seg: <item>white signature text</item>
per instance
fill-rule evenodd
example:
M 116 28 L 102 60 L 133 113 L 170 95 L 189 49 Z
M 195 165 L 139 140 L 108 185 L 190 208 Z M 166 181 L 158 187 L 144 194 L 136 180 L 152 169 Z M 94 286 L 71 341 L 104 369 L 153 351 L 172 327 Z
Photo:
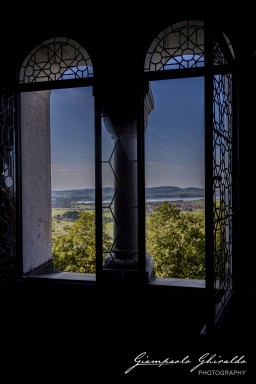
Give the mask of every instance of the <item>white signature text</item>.
M 161 367 L 165 365 L 172 366 L 170 365 L 189 364 L 193 364 L 192 369 L 191 367 L 190 372 L 192 372 L 205 365 L 210 364 L 218 365 L 225 364 L 246 364 L 245 356 L 234 356 L 230 358 L 223 358 L 214 354 L 206 353 L 199 357 L 195 364 L 193 362 L 188 355 L 182 358 L 177 359 L 168 357 L 163 359 L 151 359 L 147 354 L 147 352 L 143 352 L 134 358 L 134 362 L 135 364 L 128 368 L 125 372 L 125 374 L 129 373 L 135 368 L 139 366 L 154 366 Z

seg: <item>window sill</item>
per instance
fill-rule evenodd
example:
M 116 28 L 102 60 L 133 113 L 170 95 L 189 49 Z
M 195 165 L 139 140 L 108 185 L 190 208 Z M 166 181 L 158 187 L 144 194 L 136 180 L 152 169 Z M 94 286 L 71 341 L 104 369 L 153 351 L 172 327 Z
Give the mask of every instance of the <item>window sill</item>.
M 205 289 L 205 280 L 190 279 L 172 278 L 156 278 L 148 284 L 151 286 L 159 286 L 164 287 L 164 286 L 168 287 L 195 288 Z
M 49 273 L 37 275 L 23 276 L 24 280 L 47 280 L 65 282 L 87 283 L 91 284 L 96 283 L 96 274 L 81 273 L 65 272 L 52 272 L 54 273 Z M 156 278 L 148 284 L 148 286 L 163 287 L 186 288 L 190 288 L 205 289 L 205 280 L 190 279 L 172 278 Z
M 52 280 L 64 282 L 78 282 L 95 283 L 96 281 L 96 274 L 81 273 L 65 272 L 56 272 L 52 273 L 44 274 L 29 276 L 24 276 L 24 279 L 47 280 Z

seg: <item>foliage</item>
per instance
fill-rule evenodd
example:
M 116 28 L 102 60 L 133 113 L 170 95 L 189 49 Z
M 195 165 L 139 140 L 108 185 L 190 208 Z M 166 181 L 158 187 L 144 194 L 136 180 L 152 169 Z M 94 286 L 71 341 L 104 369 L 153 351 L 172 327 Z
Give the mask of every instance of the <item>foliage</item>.
M 203 217 L 196 216 L 192 213 L 183 214 L 170 203 L 164 202 L 161 206 L 156 207 L 148 219 L 147 224 L 146 238 L 147 244 L 147 253 L 154 258 L 154 265 L 156 276 L 161 277 L 200 279 L 205 279 L 205 242 Z
M 70 211 L 72 210 L 68 211 L 70 210 L 67 211 L 64 213 L 62 215 L 63 218 L 72 219 L 74 221 L 78 220 L 80 215 L 81 214 L 77 211 Z
M 80 214 L 79 219 L 71 226 L 64 227 L 65 232 L 59 233 L 58 234 L 56 225 L 53 222 L 52 239 L 53 261 L 56 269 L 63 271 L 86 273 L 96 273 L 96 258 L 95 235 L 95 220 L 94 213 L 86 211 L 82 211 Z M 111 237 L 104 232 L 103 239 L 104 248 L 109 247 L 110 249 Z
M 163 277 L 205 279 L 205 247 L 204 224 L 204 217 L 195 215 L 192 213 L 185 214 L 180 211 L 172 204 L 166 202 L 156 208 L 148 218 L 146 235 L 147 245 L 147 253 L 154 258 L 154 266 L 157 277 Z M 54 265 L 58 270 L 65 271 L 85 273 L 96 273 L 95 226 L 95 218 L 93 212 L 81 211 L 78 220 L 74 222 L 71 226 L 65 226 L 62 230 L 62 232 L 58 232 L 57 226 L 53 222 L 52 243 Z M 104 250 L 110 249 L 112 240 L 108 232 L 107 227 L 108 224 L 104 218 L 103 223 L 103 246 Z

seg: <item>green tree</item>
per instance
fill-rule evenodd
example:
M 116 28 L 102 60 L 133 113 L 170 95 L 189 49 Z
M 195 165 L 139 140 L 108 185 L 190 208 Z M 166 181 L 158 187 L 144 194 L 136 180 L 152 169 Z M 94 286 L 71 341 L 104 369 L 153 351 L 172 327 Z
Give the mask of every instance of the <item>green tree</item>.
M 96 259 L 95 236 L 95 220 L 94 213 L 85 211 L 82 211 L 78 220 L 71 226 L 67 226 L 64 228 L 65 232 L 58 234 L 56 226 L 53 222 L 52 239 L 53 262 L 56 269 L 63 271 L 86 273 L 96 273 Z M 103 240 L 104 248 L 110 248 L 111 239 L 109 235 L 108 236 L 104 230 Z
M 154 258 L 154 264 L 155 272 L 158 277 L 189 278 L 192 279 L 205 279 L 205 241 L 203 217 L 199 217 L 191 213 L 183 213 L 176 209 L 174 205 L 166 202 L 160 206 L 155 208 L 151 215 L 147 219 L 146 243 L 147 253 Z

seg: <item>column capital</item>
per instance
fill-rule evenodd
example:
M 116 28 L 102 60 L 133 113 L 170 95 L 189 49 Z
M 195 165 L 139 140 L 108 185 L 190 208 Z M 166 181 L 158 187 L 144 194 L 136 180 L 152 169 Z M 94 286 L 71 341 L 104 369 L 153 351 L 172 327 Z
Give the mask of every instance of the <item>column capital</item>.
M 136 119 L 135 119 L 128 121 L 128 120 L 122 123 L 117 123 L 119 122 L 113 123 L 113 122 L 110 117 L 103 117 L 104 125 L 107 130 L 111 135 L 112 139 L 116 139 L 122 135 L 123 136 L 135 136 L 137 132 L 137 124 Z
M 121 135 L 126 135 L 135 136 L 137 132 L 137 117 L 138 109 L 136 103 L 136 96 L 132 93 L 128 95 L 123 95 L 123 94 L 112 96 L 106 99 L 103 104 L 103 118 L 104 124 L 107 130 L 111 135 L 113 139 L 117 138 Z M 144 128 L 146 129 L 148 120 L 148 116 L 154 108 L 154 100 L 153 95 L 151 89 L 150 82 L 145 92 L 144 101 Z

